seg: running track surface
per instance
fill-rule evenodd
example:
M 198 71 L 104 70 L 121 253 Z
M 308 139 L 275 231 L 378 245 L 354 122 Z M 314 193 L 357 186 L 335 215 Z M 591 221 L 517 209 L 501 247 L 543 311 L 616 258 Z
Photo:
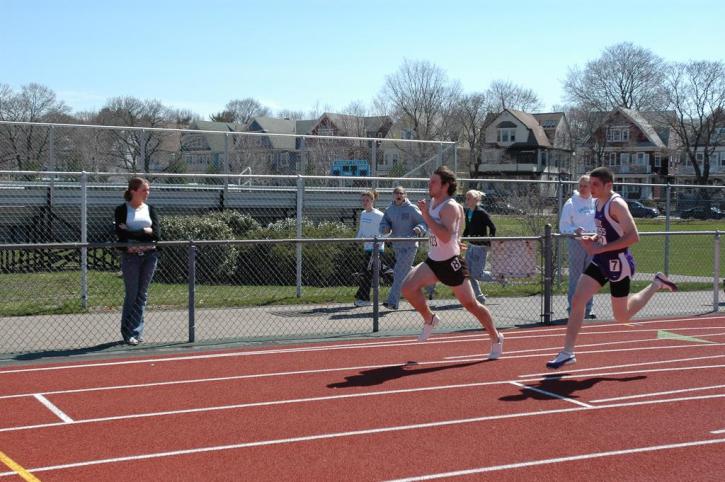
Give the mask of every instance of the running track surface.
M 143 355 L 128 359 L 0 368 L 0 480 L 76 481 L 107 480 L 378 480 L 456 478 L 463 480 L 725 480 L 725 318 L 708 317 L 586 325 L 578 340 L 577 363 L 551 372 L 544 365 L 561 347 L 565 326 L 505 331 L 504 357 L 497 361 L 485 361 L 490 342 L 483 332 L 439 334 L 422 344 L 409 337 L 173 355 Z

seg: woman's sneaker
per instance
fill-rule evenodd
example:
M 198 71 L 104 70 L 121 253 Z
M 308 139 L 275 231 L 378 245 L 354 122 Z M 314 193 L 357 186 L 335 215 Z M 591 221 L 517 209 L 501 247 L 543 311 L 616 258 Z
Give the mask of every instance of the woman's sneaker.
M 504 337 L 503 335 L 499 333 L 498 341 L 496 343 L 492 343 L 491 349 L 490 353 L 488 357 L 489 360 L 495 360 L 501 357 L 503 353 L 503 349 Z
M 574 353 L 570 353 L 565 351 L 561 351 L 555 358 L 546 363 L 547 368 L 552 369 L 557 369 L 564 365 L 568 364 L 572 364 L 576 363 L 576 358 Z
M 440 321 L 440 319 L 435 313 L 432 318 L 430 323 L 424 323 L 423 329 L 421 333 L 418 337 L 418 342 L 423 342 L 427 340 L 430 336 L 432 334 L 433 330 L 438 324 Z

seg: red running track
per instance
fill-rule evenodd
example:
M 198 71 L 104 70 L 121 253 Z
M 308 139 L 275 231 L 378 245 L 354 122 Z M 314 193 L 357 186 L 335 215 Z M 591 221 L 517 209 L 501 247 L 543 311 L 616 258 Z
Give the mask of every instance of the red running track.
M 507 330 L 504 357 L 496 362 L 484 360 L 490 344 L 485 334 L 468 332 L 433 336 L 427 343 L 417 343 L 411 337 L 159 356 L 63 364 L 5 367 L 0 372 L 0 480 L 82 481 L 87 480 L 375 480 L 448 478 L 506 480 L 537 478 L 544 480 L 725 480 L 725 318 L 710 317 L 675 320 L 654 320 L 628 324 L 602 323 L 585 326 L 578 340 L 578 363 L 553 372 L 543 366 L 562 344 L 564 327 Z

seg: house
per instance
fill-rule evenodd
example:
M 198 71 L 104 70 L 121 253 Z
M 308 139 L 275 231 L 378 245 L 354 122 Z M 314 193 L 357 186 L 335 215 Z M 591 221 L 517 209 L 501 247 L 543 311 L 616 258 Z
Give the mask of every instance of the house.
M 235 143 L 239 142 L 239 136 L 227 136 L 228 133 L 244 131 L 244 126 L 237 124 L 231 123 L 204 121 L 194 121 L 188 129 L 203 131 L 201 132 L 184 132 L 181 136 L 180 142 L 181 148 L 181 159 L 185 164 L 189 173 L 223 173 L 225 155 L 229 156 L 229 173 L 241 171 L 239 167 L 241 160 L 238 156 L 239 152 L 235 149 Z
M 665 196 L 661 187 L 640 186 L 640 184 L 667 183 L 670 178 L 670 155 L 677 150 L 678 141 L 664 121 L 670 113 L 664 112 L 642 112 L 620 107 L 608 113 L 601 115 L 602 119 L 585 140 L 578 151 L 578 173 L 583 173 L 599 166 L 605 165 L 611 168 L 615 176 L 615 183 L 630 183 L 634 185 L 623 185 L 617 190 L 627 199 L 658 199 Z
M 570 129 L 565 114 L 561 112 L 531 114 L 511 109 L 504 109 L 501 113 L 489 114 L 485 122 L 484 143 L 481 154 L 481 162 L 477 168 L 472 168 L 472 175 L 479 178 L 497 178 L 531 180 L 548 180 L 569 179 L 570 175 L 573 150 Z
M 342 139 L 326 140 L 321 138 L 328 136 L 375 138 L 385 139 L 393 123 L 389 116 L 358 116 L 330 113 L 324 113 L 317 121 L 310 125 L 306 134 L 321 137 L 317 138 L 309 137 L 301 138 L 297 146 L 303 157 L 303 161 L 307 167 L 306 172 L 318 174 L 331 174 L 334 161 L 344 160 L 361 160 L 365 159 L 372 161 L 375 157 L 376 163 L 370 162 L 372 175 L 381 174 L 377 169 L 385 159 L 384 142 L 377 142 L 370 140 Z

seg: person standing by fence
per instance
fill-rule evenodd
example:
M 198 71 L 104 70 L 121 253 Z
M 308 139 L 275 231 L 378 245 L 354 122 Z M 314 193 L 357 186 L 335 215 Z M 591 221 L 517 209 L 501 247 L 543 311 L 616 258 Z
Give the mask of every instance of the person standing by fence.
M 584 233 L 595 233 L 595 201 L 591 194 L 589 175 L 584 175 L 579 178 L 578 185 L 578 191 L 574 190 L 572 196 L 564 205 L 561 212 L 559 227 L 559 233 L 580 236 Z M 588 255 L 581 243 L 575 237 L 569 237 L 568 242 L 568 272 L 567 313 L 571 312 L 572 299 L 580 276 L 592 260 L 592 256 Z M 585 311 L 585 319 L 595 318 L 593 311 L 593 297 L 587 301 Z
M 383 216 L 383 212 L 375 208 L 374 204 L 379 195 L 376 191 L 366 191 L 361 194 L 361 201 L 363 209 L 360 215 L 358 229 L 356 234 L 356 238 L 372 238 L 379 235 L 379 227 Z M 354 303 L 355 307 L 370 306 L 370 293 L 372 278 L 373 248 L 373 242 L 368 241 L 364 243 L 364 250 L 365 254 L 359 275 L 359 285 Z M 384 250 L 384 243 L 381 242 L 378 249 L 381 256 Z
M 128 187 L 124 194 L 125 202 L 116 207 L 114 215 L 115 231 L 119 242 L 133 244 L 137 242 L 141 245 L 121 248 L 121 267 L 125 290 L 121 321 L 121 332 L 123 339 L 127 344 L 136 345 L 143 342 L 144 320 L 144 313 L 148 295 L 148 289 L 158 263 L 158 252 L 155 246 L 149 244 L 160 240 L 160 227 L 157 209 L 146 203 L 150 190 L 149 181 L 139 177 L 134 177 L 129 180 Z
M 476 190 L 470 190 L 465 194 L 466 214 L 465 228 L 462 237 L 494 237 L 496 233 L 496 227 L 489 215 L 480 204 L 486 193 Z M 490 241 L 470 241 L 466 253 L 466 263 L 469 269 L 471 285 L 476 299 L 483 305 L 487 300 L 480 288 L 479 281 L 495 281 L 490 272 L 485 271 L 487 252 L 490 245 Z
M 419 209 L 408 200 L 405 189 L 400 185 L 393 189 L 393 201 L 386 210 L 380 224 L 380 234 L 385 235 L 390 234 L 393 238 L 414 237 L 422 236 L 426 231 L 426 225 Z M 403 281 L 411 269 L 418 249 L 418 241 L 396 241 L 391 243 L 395 254 L 395 261 L 392 286 L 389 291 L 387 301 L 382 304 L 388 309 L 397 310 L 399 306 L 400 293 Z

